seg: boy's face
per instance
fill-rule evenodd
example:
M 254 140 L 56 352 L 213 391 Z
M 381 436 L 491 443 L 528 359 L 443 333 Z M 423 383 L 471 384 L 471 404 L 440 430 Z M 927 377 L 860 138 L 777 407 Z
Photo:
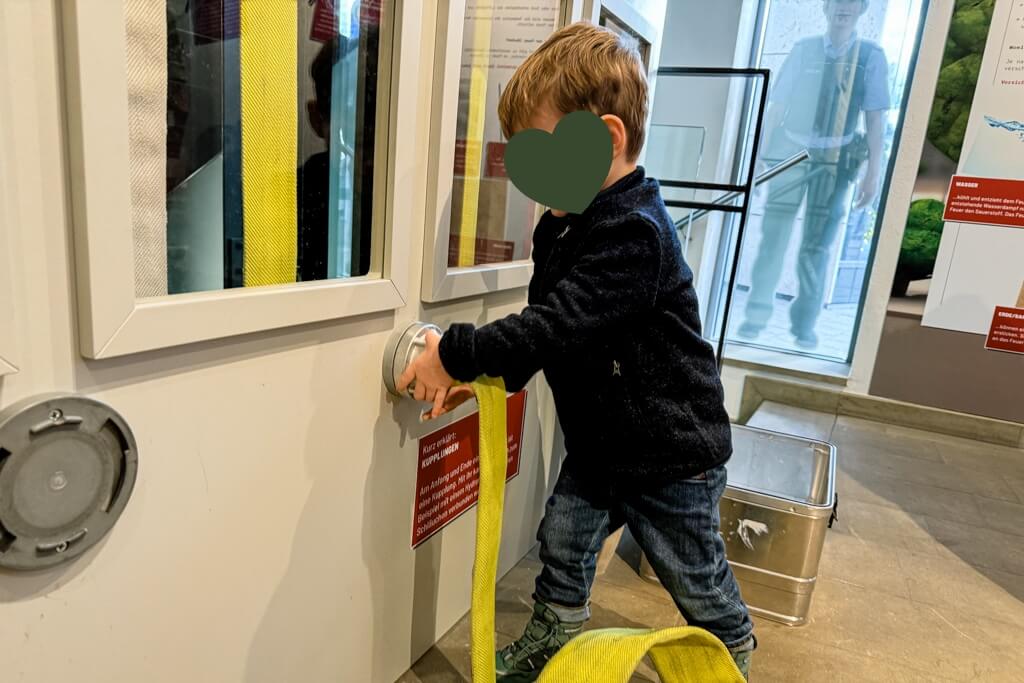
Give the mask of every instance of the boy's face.
M 563 115 L 555 110 L 549 104 L 544 104 L 535 111 L 530 123 L 530 127 L 552 133 Z
M 611 136 L 613 148 L 612 162 L 609 172 L 608 178 L 602 187 L 602 189 L 611 185 L 623 175 L 623 169 L 628 169 L 631 163 L 635 167 L 635 160 L 631 161 L 626 158 L 628 146 L 628 135 L 622 120 L 618 116 L 606 114 L 600 117 L 608 127 Z M 534 113 L 531 119 L 529 127 L 552 133 L 564 114 L 558 111 L 548 103 L 543 103 Z

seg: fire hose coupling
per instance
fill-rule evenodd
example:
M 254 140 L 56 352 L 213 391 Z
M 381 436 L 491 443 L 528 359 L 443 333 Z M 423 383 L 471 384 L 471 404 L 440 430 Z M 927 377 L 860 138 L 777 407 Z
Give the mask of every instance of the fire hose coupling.
M 421 353 L 425 346 L 427 333 L 432 332 L 441 335 L 442 331 L 438 326 L 428 323 L 418 321 L 412 323 L 403 330 L 397 331 L 390 337 L 384 350 L 382 372 L 384 384 L 388 391 L 395 396 L 403 395 L 398 391 L 398 383 L 402 374 L 412 361 Z M 408 387 L 407 394 L 413 396 L 414 384 Z

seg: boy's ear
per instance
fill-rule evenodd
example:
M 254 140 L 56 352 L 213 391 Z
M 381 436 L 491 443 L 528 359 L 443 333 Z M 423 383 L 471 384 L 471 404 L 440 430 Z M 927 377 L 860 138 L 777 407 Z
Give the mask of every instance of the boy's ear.
M 613 114 L 607 114 L 600 117 L 608 128 L 612 139 L 613 159 L 625 154 L 628 146 L 628 137 L 625 126 L 621 118 Z

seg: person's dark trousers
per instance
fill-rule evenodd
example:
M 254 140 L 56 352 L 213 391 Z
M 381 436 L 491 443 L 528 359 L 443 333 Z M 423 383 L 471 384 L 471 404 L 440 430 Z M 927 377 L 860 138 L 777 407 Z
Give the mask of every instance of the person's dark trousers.
M 587 475 L 563 468 L 546 508 L 538 535 L 543 568 L 536 581 L 535 599 L 551 606 L 564 621 L 582 621 L 589 616 L 589 593 L 595 577 L 597 556 L 607 536 L 625 523 L 689 625 L 705 628 L 731 648 L 749 641 L 753 626 L 735 579 L 725 557 L 725 544 L 719 533 L 719 501 L 726 487 L 726 469 L 721 465 L 694 479 L 658 481 L 647 485 L 591 480 Z
M 850 206 L 850 190 L 854 182 L 857 169 L 851 169 L 845 150 L 810 150 L 811 157 L 774 179 L 769 187 L 769 195 L 761 225 L 761 239 L 752 269 L 751 286 L 746 305 L 746 323 L 756 328 L 764 328 L 772 314 L 776 291 L 801 204 L 806 197 L 807 203 L 797 261 L 799 290 L 790 308 L 792 331 L 798 336 L 810 335 L 814 330 L 822 308 L 827 287 L 828 269 L 836 239 Z M 795 147 L 790 151 L 794 154 L 800 151 Z

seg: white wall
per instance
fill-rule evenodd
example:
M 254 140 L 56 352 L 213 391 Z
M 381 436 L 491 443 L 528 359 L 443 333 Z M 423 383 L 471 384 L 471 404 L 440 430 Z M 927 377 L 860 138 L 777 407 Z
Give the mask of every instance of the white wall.
M 724 0 L 698 8 L 683 2 L 671 2 L 668 7 L 660 63 L 661 67 L 684 66 L 733 66 L 738 29 L 743 0 Z M 726 79 L 666 78 L 660 80 L 659 89 L 652 107 L 651 118 L 653 123 L 664 124 L 698 125 L 705 128 L 705 154 L 701 167 L 700 180 L 714 181 L 718 176 L 718 153 L 721 146 L 730 82 Z
M 135 429 L 140 453 L 138 486 L 123 518 L 104 542 L 67 567 L 29 576 L 0 573 L 0 649 L 4 659 L 2 681 L 110 683 L 392 681 L 468 609 L 475 514 L 467 514 L 415 552 L 409 550 L 416 452 L 414 405 L 387 400 L 380 379 L 381 352 L 394 325 L 421 316 L 443 324 L 455 319 L 482 322 L 521 309 L 526 294 L 520 291 L 421 310 L 416 291 L 408 310 L 190 346 L 101 362 L 83 362 L 77 351 L 71 231 L 64 147 L 57 0 L 5 0 L 0 6 L 1 159 L 18 170 L 6 176 L 14 202 L 1 214 L 14 270 L 14 323 L 1 333 L 12 336 L 22 372 L 0 378 L 0 407 L 32 394 L 59 389 L 82 392 L 114 405 Z M 530 548 L 551 477 L 555 436 L 540 389 L 529 400 L 521 474 L 509 486 L 500 568 L 506 570 Z M 429 81 L 416 85 L 420 93 L 418 186 L 425 187 Z M 434 1 L 422 3 L 428 20 L 405 30 L 425 31 L 420 60 L 432 62 Z M 419 258 L 412 259 L 408 282 L 420 283 Z M 411 197 L 422 223 L 423 196 Z M 416 229 L 412 250 L 419 254 L 422 233 Z

